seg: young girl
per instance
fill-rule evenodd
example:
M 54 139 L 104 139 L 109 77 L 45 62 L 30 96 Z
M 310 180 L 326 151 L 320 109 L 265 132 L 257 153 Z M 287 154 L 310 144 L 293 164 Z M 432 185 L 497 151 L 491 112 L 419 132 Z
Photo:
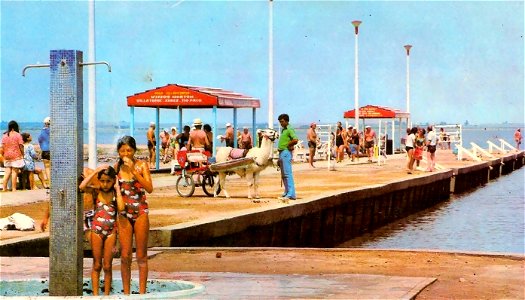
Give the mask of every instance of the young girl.
M 426 133 L 424 128 L 419 128 L 415 139 L 414 158 L 416 162 L 416 170 L 420 165 L 420 164 L 421 159 L 422 161 L 424 148 L 426 144 L 425 132 Z
M 119 240 L 121 248 L 121 271 L 124 294 L 130 294 L 131 271 L 133 236 L 135 236 L 136 252 L 139 274 L 139 293 L 146 293 L 146 289 L 148 273 L 147 248 L 149 229 L 148 204 L 146 198 L 146 192 L 151 193 L 153 188 L 148 162 L 135 159 L 134 155 L 137 149 L 135 139 L 130 136 L 125 136 L 118 140 L 117 149 L 119 157 L 119 161 L 116 166 L 116 171 L 118 175 L 118 182 L 125 205 L 125 210 L 119 215 Z
M 100 272 L 103 266 L 104 272 L 104 294 L 109 295 L 111 289 L 113 250 L 116 244 L 117 218 L 118 212 L 124 211 L 124 204 L 120 192 L 120 188 L 116 180 L 117 173 L 113 167 L 105 165 L 99 167 L 85 178 L 78 188 L 86 193 L 94 192 L 95 198 L 94 210 L 95 212 L 91 226 L 91 244 L 93 259 L 93 267 L 91 275 L 93 295 L 99 295 L 99 284 Z M 99 182 L 99 188 L 94 188 L 89 185 L 96 176 Z
M 30 175 L 29 174 L 30 189 L 36 189 L 34 181 L 34 174 L 36 174 L 40 180 L 43 188 L 48 188 L 44 177 L 44 172 L 39 168 L 35 166 L 34 159 L 38 158 L 36 151 L 34 150 L 34 146 L 31 144 L 32 138 L 30 134 L 26 132 L 21 133 L 24 144 L 24 159 L 25 165 L 24 170 L 28 171 Z

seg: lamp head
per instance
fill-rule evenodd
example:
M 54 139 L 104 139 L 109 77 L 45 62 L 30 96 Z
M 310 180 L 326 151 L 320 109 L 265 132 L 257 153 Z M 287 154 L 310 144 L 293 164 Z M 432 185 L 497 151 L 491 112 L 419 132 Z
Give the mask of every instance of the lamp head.
M 357 36 L 358 32 L 358 28 L 359 26 L 362 22 L 358 20 L 354 20 L 353 22 L 352 20 L 352 23 L 355 28 L 355 33 Z
M 409 54 L 410 50 L 412 47 L 412 45 L 405 45 L 404 48 L 406 49 L 407 57 Z

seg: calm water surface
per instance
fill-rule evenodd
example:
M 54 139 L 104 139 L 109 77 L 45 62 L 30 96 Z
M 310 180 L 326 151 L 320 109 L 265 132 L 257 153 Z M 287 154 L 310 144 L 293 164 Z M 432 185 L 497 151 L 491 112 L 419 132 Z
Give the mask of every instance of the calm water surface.
M 452 195 L 449 201 L 403 219 L 377 230 L 366 236 L 343 243 L 338 247 L 383 248 L 430 249 L 469 251 L 500 252 L 524 254 L 525 235 L 524 231 L 525 195 L 524 187 L 525 177 L 525 168 L 521 168 L 508 175 L 490 182 L 486 186 L 469 193 L 458 195 Z

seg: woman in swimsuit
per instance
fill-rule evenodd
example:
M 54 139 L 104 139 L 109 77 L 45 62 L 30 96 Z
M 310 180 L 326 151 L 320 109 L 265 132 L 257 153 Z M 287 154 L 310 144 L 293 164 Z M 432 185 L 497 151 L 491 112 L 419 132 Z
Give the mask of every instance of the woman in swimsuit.
M 79 187 L 80 190 L 86 192 L 92 192 L 96 195 L 94 213 L 91 229 L 91 244 L 93 259 L 93 266 L 91 276 L 93 295 L 99 295 L 99 280 L 102 267 L 104 271 L 104 294 L 109 295 L 111 289 L 113 250 L 116 244 L 117 218 L 117 209 L 120 211 L 124 210 L 124 203 L 120 194 L 119 186 L 116 183 L 116 172 L 113 167 L 105 165 L 99 167 L 82 181 Z M 90 184 L 96 176 L 100 184 L 99 188 L 93 189 Z
M 121 193 L 126 208 L 119 214 L 119 240 L 121 247 L 121 271 L 124 294 L 130 294 L 131 268 L 132 256 L 133 234 L 135 238 L 136 250 L 136 256 L 139 272 L 139 293 L 146 293 L 146 288 L 148 273 L 147 248 L 149 230 L 148 205 L 146 198 L 146 192 L 151 193 L 153 188 L 148 162 L 135 159 L 134 155 L 137 149 L 135 139 L 130 136 L 125 136 L 118 140 L 117 149 L 119 157 L 119 161 L 116 166 L 116 170 Z

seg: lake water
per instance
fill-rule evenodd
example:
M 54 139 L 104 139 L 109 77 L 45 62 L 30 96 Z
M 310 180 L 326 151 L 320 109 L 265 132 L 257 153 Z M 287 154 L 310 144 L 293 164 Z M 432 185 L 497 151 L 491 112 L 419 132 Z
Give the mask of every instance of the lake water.
M 525 192 L 524 188 L 525 176 L 525 168 L 521 168 L 508 175 L 499 178 L 472 192 L 451 196 L 450 200 L 431 208 L 385 226 L 365 236 L 348 241 L 337 247 L 347 247 L 393 249 L 435 249 L 455 251 L 475 251 L 525 254 L 524 246 L 525 242 L 525 216 Z
M 497 138 L 503 138 L 514 146 L 513 135 L 516 128 L 512 127 L 497 127 L 477 128 L 463 128 L 463 146 L 470 149 L 470 142 L 476 143 L 483 148 L 488 148 L 487 140 L 490 140 L 499 146 L 500 144 Z M 99 126 L 97 129 L 97 144 L 105 144 L 116 145 L 118 139 L 123 136 L 131 134 L 129 128 L 117 128 L 109 126 Z M 135 128 L 135 138 L 138 145 L 146 145 L 147 142 L 146 137 L 147 127 L 143 126 L 139 126 Z M 33 139 L 33 143 L 37 143 L 37 139 L 40 132 L 40 126 L 25 126 L 21 123 L 21 132 L 26 131 L 32 135 Z M 297 128 L 296 132 L 300 140 L 306 141 L 306 134 L 307 128 Z M 87 144 L 88 140 L 88 132 L 86 128 L 84 131 L 84 143 Z M 226 128 L 219 128 L 216 134 L 224 134 Z M 399 142 L 399 137 L 396 137 L 396 148 Z M 307 147 L 306 142 L 304 142 L 304 146 Z M 437 131 L 440 126 L 436 126 Z

